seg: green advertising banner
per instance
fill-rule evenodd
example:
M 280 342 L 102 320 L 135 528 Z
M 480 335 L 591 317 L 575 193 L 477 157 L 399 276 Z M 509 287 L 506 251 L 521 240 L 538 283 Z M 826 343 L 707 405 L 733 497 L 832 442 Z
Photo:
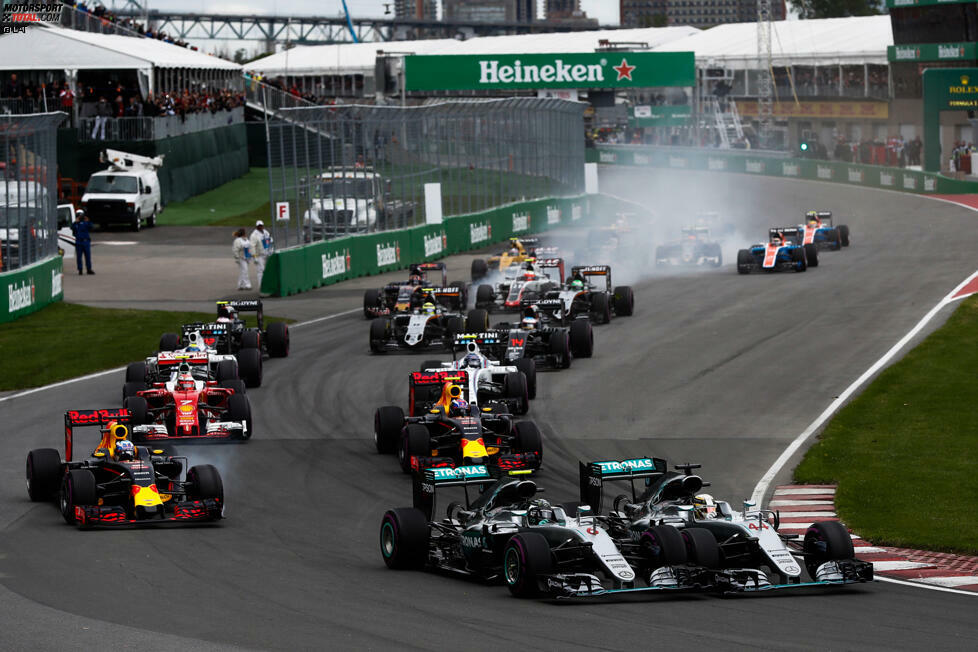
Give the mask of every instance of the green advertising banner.
M 923 62 L 944 61 L 975 60 L 978 55 L 978 49 L 975 42 L 962 42 L 960 43 L 945 43 L 911 44 L 888 46 L 887 51 L 887 57 L 889 62 Z
M 62 256 L 55 256 L 23 268 L 0 274 L 0 295 L 0 323 L 9 322 L 38 310 L 56 301 L 60 301 L 63 297 L 62 282 Z
M 655 106 L 634 106 L 632 115 L 629 119 L 629 127 L 648 127 L 671 126 L 680 126 L 688 124 L 692 116 L 692 108 L 688 105 L 659 105 Z
M 909 7 L 916 7 L 942 5 L 974 3 L 978 0 L 886 0 L 886 7 L 889 9 Z
M 600 88 L 690 86 L 695 85 L 695 65 L 693 52 L 598 52 L 592 53 L 544 54 L 453 55 L 413 55 L 405 57 L 405 86 L 408 91 L 526 89 L 559 88 Z

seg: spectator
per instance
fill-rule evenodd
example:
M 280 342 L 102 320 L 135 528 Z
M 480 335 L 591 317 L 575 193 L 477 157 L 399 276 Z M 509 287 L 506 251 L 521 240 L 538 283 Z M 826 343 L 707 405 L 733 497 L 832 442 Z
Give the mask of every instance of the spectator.
M 143 113 L 143 105 L 138 100 L 137 96 L 130 96 L 129 105 L 126 107 L 124 116 L 128 117 L 142 117 Z
M 61 109 L 70 115 L 72 114 L 74 99 L 74 94 L 68 84 L 65 84 L 61 89 L 59 93 L 59 97 Z
M 253 254 L 255 262 L 257 279 L 257 284 L 260 290 L 263 273 L 268 258 L 271 254 L 273 250 L 273 239 L 270 232 L 265 229 L 263 221 L 257 220 L 255 229 L 250 237 L 251 250 Z
M 239 269 L 238 290 L 251 290 L 252 288 L 248 266 L 252 258 L 250 247 L 250 242 L 245 236 L 246 232 L 244 228 L 240 228 L 233 233 L 235 240 L 233 241 L 232 250 L 233 256 Z
M 9 98 L 22 98 L 23 90 L 20 84 L 16 73 L 11 73 L 10 79 L 6 85 L 4 95 Z
M 75 256 L 79 275 L 83 275 L 82 264 L 82 256 L 84 256 L 88 275 L 94 275 L 95 273 L 92 268 L 91 255 L 91 238 L 90 234 L 92 225 L 84 210 L 80 210 L 76 211 L 75 220 L 71 227 L 75 238 Z
M 112 108 L 104 96 L 100 96 L 96 108 L 96 117 L 91 136 L 92 141 L 96 139 L 96 134 L 101 133 L 98 139 L 105 140 L 105 128 L 108 118 L 112 116 Z

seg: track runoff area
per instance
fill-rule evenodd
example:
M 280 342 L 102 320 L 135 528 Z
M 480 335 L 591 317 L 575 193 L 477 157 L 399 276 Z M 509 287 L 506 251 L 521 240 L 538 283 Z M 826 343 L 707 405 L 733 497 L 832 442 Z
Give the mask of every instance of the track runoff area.
M 627 647 L 649 641 L 731 647 L 956 647 L 977 635 L 967 597 L 889 584 L 861 585 L 840 593 L 781 599 L 720 601 L 697 598 L 556 609 L 547 603 L 511 601 L 504 590 L 428 574 L 389 572 L 382 564 L 377 542 L 378 518 L 388 508 L 411 503 L 410 486 L 391 459 L 373 454 L 372 415 L 378 405 L 404 403 L 406 374 L 418 368 L 417 356 L 369 356 L 358 291 L 350 295 L 350 310 L 294 326 L 292 355 L 267 365 L 265 384 L 252 396 L 258 435 L 243 446 L 180 447 L 188 456 L 220 465 L 227 487 L 229 517 L 218 529 L 116 532 L 112 555 L 105 554 L 104 535 L 81 535 L 59 524 L 51 510 L 22 501 L 0 508 L 7 526 L 0 569 L 10 615 L 34 603 L 80 616 L 88 625 L 147 641 L 173 629 L 153 617 L 161 600 L 192 641 L 257 647 L 322 646 L 324 632 L 338 633 L 353 647 L 425 644 L 436 621 L 441 635 L 472 641 L 474 649 L 488 649 L 517 607 L 524 622 L 549 622 L 547 629 L 523 628 L 516 640 L 530 647 Z M 547 457 L 537 480 L 554 502 L 577 496 L 577 461 L 654 455 L 675 462 L 698 462 L 713 495 L 733 502 L 790 479 L 791 456 L 774 464 L 842 392 L 900 342 L 924 335 L 947 312 L 947 290 L 972 275 L 974 242 L 967 241 L 974 215 L 955 206 L 904 196 L 811 183 L 690 174 L 655 174 L 603 169 L 603 189 L 655 208 L 658 216 L 649 235 L 667 241 L 699 211 L 717 211 L 736 224 L 731 249 L 763 239 L 769 226 L 795 222 L 808 209 L 831 210 L 852 228 L 853 245 L 843 252 L 825 254 L 821 266 L 806 273 L 738 276 L 730 263 L 714 270 L 660 272 L 616 264 L 616 281 L 636 287 L 635 315 L 595 329 L 595 355 L 564 372 L 543 375 L 529 416 L 542 426 Z M 110 373 L 5 397 L 1 405 L 11 429 L 1 448 L 5 461 L 0 479 L 10 496 L 23 494 L 23 452 L 39 445 L 57 445 L 59 428 L 37 418 L 73 407 L 116 405 L 121 379 Z M 150 558 L 154 601 L 127 600 L 126 614 L 96 607 L 119 596 L 103 579 L 109 569 L 91 561 L 107 557 L 112 573 L 142 577 Z M 60 625 L 52 622 L 50 632 L 32 640 L 55 644 Z M 40 609 L 28 609 L 18 624 L 45 619 Z M 461 609 L 479 611 L 476 620 L 445 617 Z M 744 630 L 744 622 L 763 623 L 763 635 Z M 690 607 L 704 617 L 691 622 Z

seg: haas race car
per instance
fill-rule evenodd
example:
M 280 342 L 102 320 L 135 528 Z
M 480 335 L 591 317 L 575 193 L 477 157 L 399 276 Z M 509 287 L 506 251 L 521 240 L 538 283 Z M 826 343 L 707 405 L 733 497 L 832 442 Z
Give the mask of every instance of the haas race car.
M 505 269 L 500 280 L 494 284 L 481 284 L 476 287 L 475 307 L 492 311 L 518 311 L 522 306 L 552 290 L 559 289 L 564 272 L 564 261 L 560 258 L 531 258 Z M 554 270 L 554 275 L 549 274 L 547 270 Z
M 807 211 L 805 218 L 805 223 L 798 227 L 803 230 L 802 242 L 806 245 L 812 245 L 818 249 L 839 250 L 843 247 L 849 246 L 850 241 L 849 234 L 849 227 L 845 225 L 833 226 L 832 212 L 827 211 Z
M 753 244 L 750 248 L 739 250 L 737 258 L 737 270 L 739 274 L 748 274 L 754 271 L 790 271 L 803 272 L 807 270 L 809 266 L 808 254 L 812 253 L 817 265 L 817 251 L 813 245 L 805 245 L 801 243 L 800 231 L 796 228 L 770 228 L 769 233 L 769 243 Z
M 367 289 L 364 294 L 364 317 L 370 319 L 403 312 L 409 312 L 423 303 L 425 289 L 437 286 L 458 288 L 461 292 L 456 295 L 440 295 L 436 297 L 445 307 L 458 310 L 465 306 L 465 282 L 448 283 L 447 268 L 444 262 L 411 263 L 408 277 L 407 281 L 393 282 L 380 289 Z M 430 274 L 440 272 L 438 279 L 433 279 Z
M 123 408 L 102 410 L 72 410 L 65 413 L 65 460 L 56 449 L 46 448 L 32 450 L 27 456 L 26 471 L 28 493 L 31 501 L 40 502 L 56 498 L 65 522 L 85 528 L 174 523 L 197 523 L 217 521 L 223 517 L 224 504 L 223 485 L 218 469 L 210 465 L 192 466 L 184 473 L 187 457 L 168 456 L 161 450 L 135 446 L 129 438 L 129 412 Z M 101 439 L 89 459 L 73 460 L 74 429 L 85 426 L 100 427 Z
M 383 406 L 376 411 L 374 424 L 376 449 L 380 453 L 396 452 L 403 472 L 434 466 L 457 466 L 469 464 L 489 464 L 506 469 L 538 469 L 542 461 L 542 437 L 536 425 L 530 421 L 515 422 L 504 402 L 492 401 L 477 405 L 476 397 L 468 394 L 467 371 L 437 371 L 411 373 L 410 400 L 413 414 L 406 417 L 399 406 Z M 418 395 L 428 387 L 441 388 L 436 401 L 426 400 Z

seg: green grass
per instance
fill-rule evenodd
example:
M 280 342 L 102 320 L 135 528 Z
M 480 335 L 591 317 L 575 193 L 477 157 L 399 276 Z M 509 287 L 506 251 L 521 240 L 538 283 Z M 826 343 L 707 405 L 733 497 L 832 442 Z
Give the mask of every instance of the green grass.
M 0 391 L 37 387 L 74 377 L 120 366 L 139 360 L 156 351 L 162 332 L 179 332 L 182 324 L 197 321 L 214 321 L 215 313 L 105 309 L 60 302 L 0 327 Z M 266 316 L 266 324 L 275 321 L 292 321 Z M 255 315 L 246 316 L 249 324 L 254 325 Z
M 252 227 L 257 219 L 268 221 L 270 213 L 268 175 L 268 168 L 251 168 L 245 175 L 210 191 L 183 201 L 168 204 L 158 218 L 158 224 L 165 225 L 198 226 L 204 225 Z
M 978 518 L 974 518 L 978 497 L 978 412 L 973 405 L 978 392 L 978 296 L 963 301 L 946 324 L 886 371 L 832 420 L 816 444 L 810 449 L 794 473 L 797 483 L 837 483 L 836 508 L 843 521 L 861 536 L 878 544 L 970 554 L 978 554 Z

